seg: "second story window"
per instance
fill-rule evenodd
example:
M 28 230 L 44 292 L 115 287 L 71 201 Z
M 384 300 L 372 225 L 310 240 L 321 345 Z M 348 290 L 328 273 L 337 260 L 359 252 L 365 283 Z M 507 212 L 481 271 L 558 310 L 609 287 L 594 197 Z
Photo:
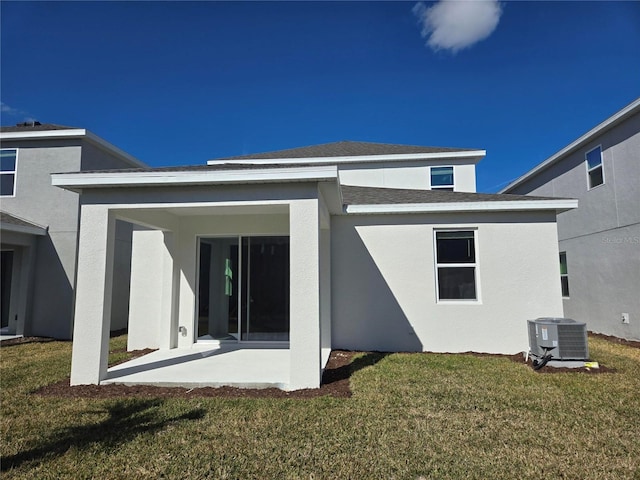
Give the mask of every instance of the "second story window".
M 569 283 L 568 274 L 567 259 L 566 252 L 560 252 L 559 257 L 560 255 L 560 263 L 561 285 L 562 297 L 569 297 Z
M 604 184 L 604 178 L 602 162 L 602 151 L 600 145 L 586 153 L 587 170 L 588 178 L 588 185 L 589 189 Z
M 453 167 L 431 167 L 430 171 L 431 183 L 431 190 L 437 190 L 454 191 L 454 171 Z
M 0 196 L 15 196 L 15 193 L 17 149 L 2 149 L 0 152 Z

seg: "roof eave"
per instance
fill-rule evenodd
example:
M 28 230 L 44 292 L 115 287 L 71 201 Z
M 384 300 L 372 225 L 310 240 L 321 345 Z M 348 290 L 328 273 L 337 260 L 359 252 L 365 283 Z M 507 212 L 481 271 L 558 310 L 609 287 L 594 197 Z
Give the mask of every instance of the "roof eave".
M 497 193 L 508 193 L 544 170 L 550 167 L 589 142 L 595 137 L 614 127 L 632 115 L 640 112 L 640 97 L 589 131 L 570 144 L 539 164 L 535 167 L 512 182 Z
M 10 232 L 42 236 L 47 235 L 47 228 L 41 227 L 34 225 L 17 225 L 12 223 L 0 221 L 0 229 L 4 232 Z
M 344 213 L 351 214 L 401 214 L 424 213 L 462 213 L 485 212 L 552 211 L 561 213 L 578 207 L 578 200 L 572 199 L 559 199 L 555 200 L 529 200 L 507 201 L 475 202 L 424 203 L 398 204 L 387 204 L 347 205 Z
M 52 185 L 73 191 L 91 188 L 146 187 L 151 186 L 175 186 L 221 184 L 287 183 L 292 182 L 327 181 L 337 181 L 338 175 L 336 166 L 324 166 L 320 167 L 306 167 L 271 169 L 257 169 L 249 171 L 245 170 L 181 172 L 124 172 L 110 173 L 106 172 L 96 173 L 70 173 L 52 174 Z

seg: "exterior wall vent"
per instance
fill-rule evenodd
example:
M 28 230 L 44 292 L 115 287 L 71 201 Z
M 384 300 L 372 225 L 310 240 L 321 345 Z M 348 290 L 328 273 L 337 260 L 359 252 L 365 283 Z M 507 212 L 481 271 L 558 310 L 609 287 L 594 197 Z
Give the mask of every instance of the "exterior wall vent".
M 540 318 L 528 321 L 530 353 L 537 357 L 543 357 L 549 354 L 551 359 L 562 360 L 588 360 L 589 356 L 586 323 L 566 318 Z

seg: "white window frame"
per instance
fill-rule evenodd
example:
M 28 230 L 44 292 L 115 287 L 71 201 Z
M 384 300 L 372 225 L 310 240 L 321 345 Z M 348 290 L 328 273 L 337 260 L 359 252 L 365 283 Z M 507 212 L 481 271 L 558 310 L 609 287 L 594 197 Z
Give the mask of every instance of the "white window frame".
M 452 165 L 438 165 L 429 167 L 429 188 L 432 190 L 456 191 L 455 183 L 456 181 L 456 168 Z M 451 185 L 447 185 L 435 186 L 432 185 L 432 170 L 436 168 L 452 168 L 452 181 Z
M 585 162 L 587 181 L 587 185 L 589 191 L 605 184 L 604 161 L 603 154 L 602 145 L 600 144 L 589 150 L 585 153 Z M 590 168 L 588 160 L 588 155 L 595 150 L 600 150 L 600 162 L 597 166 Z M 590 174 L 598 169 L 602 170 L 601 171 L 602 179 L 602 183 L 591 187 L 591 178 Z
M 435 287 L 436 303 L 449 305 L 456 304 L 462 304 L 466 305 L 473 304 L 482 304 L 481 295 L 480 268 L 480 263 L 478 237 L 478 227 L 462 226 L 461 227 L 437 228 L 433 230 L 434 277 L 435 283 Z M 441 267 L 474 267 L 476 299 L 440 299 L 438 269 Z M 473 232 L 474 238 L 475 263 L 438 263 L 437 238 L 437 234 L 441 232 L 463 232 L 469 231 Z
M 17 148 L 1 148 L 0 152 L 9 151 L 15 151 L 15 156 L 14 171 L 0 171 L 0 175 L 13 175 L 14 177 L 12 193 L 11 195 L 4 195 L 0 194 L 0 198 L 12 198 L 16 196 L 17 182 L 18 158 L 19 153 Z
M 568 264 L 567 255 L 566 251 L 563 251 L 559 252 L 560 269 L 561 285 L 561 290 L 562 298 L 570 298 L 569 276 L 568 271 Z M 562 279 L 566 277 L 567 283 L 567 295 L 564 295 L 564 291 L 562 289 Z M 562 273 L 562 258 L 563 254 L 565 258 L 566 272 L 567 273 Z

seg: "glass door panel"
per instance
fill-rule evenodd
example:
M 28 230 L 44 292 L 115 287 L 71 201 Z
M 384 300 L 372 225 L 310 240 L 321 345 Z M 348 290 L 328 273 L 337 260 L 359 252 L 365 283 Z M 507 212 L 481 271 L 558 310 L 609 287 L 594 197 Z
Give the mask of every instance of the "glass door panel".
M 238 254 L 239 238 L 234 237 L 226 238 L 204 238 L 200 240 L 199 280 L 198 297 L 198 326 L 197 333 L 198 339 L 227 339 L 231 340 L 239 338 L 238 305 L 239 263 L 240 259 Z
M 199 340 L 289 341 L 289 236 L 255 236 L 251 237 L 201 238 L 199 246 L 198 326 L 197 333 Z
M 242 250 L 247 271 L 244 277 L 243 285 L 244 289 L 243 296 L 243 321 L 242 340 L 257 341 L 263 340 L 270 341 L 289 341 L 289 237 L 278 237 L 249 237 L 243 238 Z

